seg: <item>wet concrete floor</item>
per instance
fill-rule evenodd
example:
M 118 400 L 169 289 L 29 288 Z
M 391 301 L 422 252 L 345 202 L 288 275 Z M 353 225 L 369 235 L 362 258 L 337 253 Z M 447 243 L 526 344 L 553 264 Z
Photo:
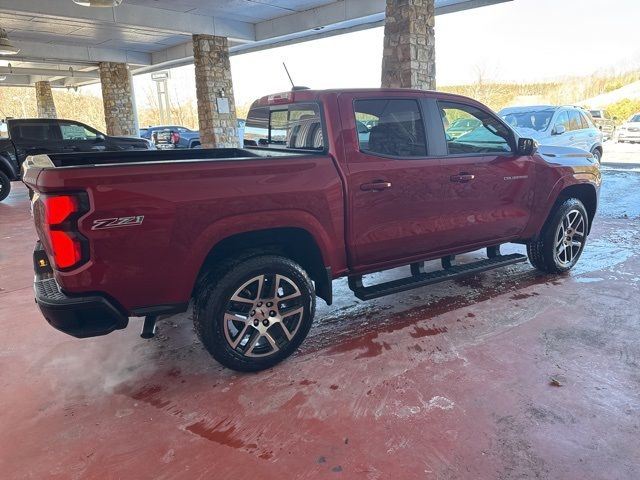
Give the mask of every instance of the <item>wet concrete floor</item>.
M 35 238 L 25 190 L 19 184 L 0 209 L 0 471 L 5 479 L 391 479 L 640 479 L 640 212 L 640 172 L 618 167 L 605 170 L 603 205 L 580 264 L 567 276 L 543 276 L 525 264 L 368 302 L 356 301 L 343 280 L 336 283 L 336 305 L 327 308 L 322 302 L 309 338 L 292 358 L 271 370 L 256 374 L 239 374 L 220 367 L 196 340 L 188 313 L 162 320 L 157 338 L 146 342 L 138 337 L 141 319 L 133 319 L 129 328 L 101 338 L 78 340 L 49 328 L 33 303 L 31 253 Z M 509 251 L 524 251 L 522 246 L 508 246 Z

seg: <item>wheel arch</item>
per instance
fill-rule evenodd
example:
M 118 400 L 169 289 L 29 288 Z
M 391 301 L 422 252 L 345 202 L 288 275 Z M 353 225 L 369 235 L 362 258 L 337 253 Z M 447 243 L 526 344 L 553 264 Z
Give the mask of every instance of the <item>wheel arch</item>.
M 560 191 L 556 200 L 548 216 L 551 216 L 556 207 L 568 198 L 575 198 L 581 201 L 585 207 L 588 217 L 589 234 L 597 209 L 598 198 L 595 186 L 589 183 L 581 183 L 579 184 L 569 185 Z
M 593 148 L 592 146 L 591 152 L 598 150 L 597 151 L 599 152 L 600 156 L 601 159 L 603 155 L 603 149 L 602 145 L 596 144 Z
M 19 172 L 17 172 L 9 159 L 2 153 L 0 153 L 0 170 L 8 176 L 11 181 L 19 180 Z
M 209 251 L 204 260 L 197 276 L 193 294 L 200 286 L 207 273 L 223 259 L 245 255 L 249 258 L 255 256 L 266 254 L 277 254 L 289 258 L 302 266 L 315 283 L 317 295 L 329 305 L 332 303 L 332 285 L 331 268 L 325 266 L 321 249 L 312 234 L 303 228 L 295 227 L 276 227 L 244 232 L 231 235 L 217 242 Z

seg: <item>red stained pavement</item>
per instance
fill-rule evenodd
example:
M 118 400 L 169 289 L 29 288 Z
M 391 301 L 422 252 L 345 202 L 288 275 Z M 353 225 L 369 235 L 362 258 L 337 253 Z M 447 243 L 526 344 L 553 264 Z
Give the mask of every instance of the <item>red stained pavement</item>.
M 0 467 L 3 479 L 397 479 L 639 479 L 640 467 L 640 219 L 600 215 L 579 266 L 568 276 L 543 277 L 526 264 L 368 302 L 356 301 L 342 281 L 336 283 L 336 305 L 327 308 L 321 301 L 314 328 L 299 352 L 276 368 L 257 374 L 240 374 L 220 367 L 196 340 L 189 313 L 161 320 L 155 340 L 139 338 L 140 319 L 131 320 L 129 328 L 104 337 L 78 340 L 56 331 L 46 323 L 33 303 L 31 253 L 35 239 L 25 188 L 15 183 L 13 194 L 0 205 Z

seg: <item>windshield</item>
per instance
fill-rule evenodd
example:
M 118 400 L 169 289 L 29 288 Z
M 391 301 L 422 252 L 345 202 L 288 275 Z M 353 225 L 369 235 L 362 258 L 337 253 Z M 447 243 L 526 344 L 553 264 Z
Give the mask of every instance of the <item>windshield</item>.
M 543 110 L 522 110 L 501 112 L 500 115 L 510 126 L 517 128 L 523 128 L 532 129 L 536 131 L 543 131 L 547 129 L 554 114 L 554 110 L 548 109 Z
M 598 110 L 590 110 L 590 113 L 593 118 L 601 118 L 601 112 Z

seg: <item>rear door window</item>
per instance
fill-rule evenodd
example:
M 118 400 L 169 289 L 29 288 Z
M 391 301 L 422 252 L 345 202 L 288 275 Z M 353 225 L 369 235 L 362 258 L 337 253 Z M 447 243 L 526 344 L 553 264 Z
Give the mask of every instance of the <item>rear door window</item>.
M 29 122 L 27 123 L 18 124 L 12 127 L 11 134 L 12 139 L 17 140 L 37 142 L 42 141 L 56 141 L 60 140 L 60 130 L 57 124 L 50 122 Z
M 577 110 L 571 110 L 568 112 L 569 118 L 569 126 L 568 130 L 573 131 L 582 129 L 582 122 L 580 114 Z
M 244 139 L 246 144 L 266 147 L 317 150 L 324 150 L 326 143 L 319 105 L 314 103 L 299 103 L 301 104 L 278 105 L 254 108 L 249 113 L 244 130 Z
M 427 155 L 426 141 L 423 121 L 417 100 L 405 99 L 370 99 L 368 100 L 357 100 L 353 103 L 360 150 L 364 152 L 386 156 L 399 157 L 423 157 Z
M 583 129 L 592 128 L 593 126 L 590 120 L 589 119 L 588 115 L 583 112 L 580 112 L 580 115 Z

